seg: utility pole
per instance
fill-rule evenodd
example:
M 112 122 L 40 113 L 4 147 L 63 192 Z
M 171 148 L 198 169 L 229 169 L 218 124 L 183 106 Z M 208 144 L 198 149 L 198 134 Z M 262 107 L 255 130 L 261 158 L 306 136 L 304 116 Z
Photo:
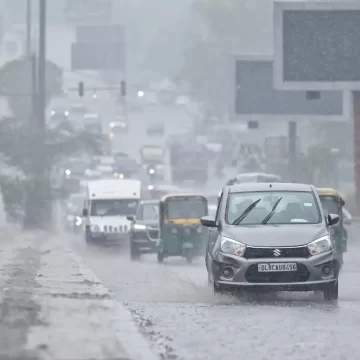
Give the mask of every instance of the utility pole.
M 28 59 L 30 59 L 32 50 L 31 48 L 32 32 L 32 0 L 27 0 L 26 9 L 26 55 Z
M 47 11 L 46 7 L 47 3 L 47 0 L 39 0 L 39 8 L 40 6 L 39 15 L 39 47 L 38 70 L 38 110 L 37 112 L 39 124 L 39 128 L 45 130 L 46 122 L 46 19 L 46 15 Z

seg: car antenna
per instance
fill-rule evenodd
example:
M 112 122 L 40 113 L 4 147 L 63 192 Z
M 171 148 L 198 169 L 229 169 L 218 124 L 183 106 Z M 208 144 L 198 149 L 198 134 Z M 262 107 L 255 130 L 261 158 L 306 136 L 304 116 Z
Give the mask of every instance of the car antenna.
M 272 184 L 269 184 L 269 187 L 272 188 Z

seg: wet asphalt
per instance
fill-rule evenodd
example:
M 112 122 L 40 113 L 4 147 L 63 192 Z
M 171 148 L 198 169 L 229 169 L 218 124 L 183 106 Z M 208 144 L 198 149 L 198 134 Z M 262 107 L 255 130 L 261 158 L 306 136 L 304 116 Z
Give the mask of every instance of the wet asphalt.
M 163 359 L 204 360 L 233 360 L 237 359 L 266 360 L 325 360 L 357 360 L 360 349 L 358 338 L 360 331 L 360 274 L 358 260 L 360 253 L 359 224 L 353 223 L 349 229 L 350 235 L 348 252 L 345 256 L 345 263 L 340 279 L 340 297 L 338 303 L 324 303 L 322 293 L 278 293 L 267 295 L 238 297 L 227 295 L 214 295 L 208 285 L 204 258 L 199 258 L 190 265 L 182 258 L 169 258 L 162 264 L 157 263 L 156 255 L 144 255 L 140 261 L 132 262 L 127 248 L 117 249 L 87 248 L 82 237 L 66 236 L 71 245 L 119 300 L 123 301 L 130 310 L 143 332 Z M 156 144 L 156 139 L 149 140 L 144 131 L 144 126 L 149 118 L 162 117 L 167 125 L 167 133 L 177 132 L 176 128 L 167 109 L 156 113 L 147 112 L 132 116 L 130 134 L 122 136 L 128 141 L 117 141 L 118 151 L 127 149 L 132 156 L 136 156 L 140 146 L 150 142 Z M 211 179 L 207 187 L 217 193 L 224 181 Z
M 131 262 L 127 248 L 117 249 L 87 248 L 81 236 L 69 239 L 72 246 L 119 300 L 123 301 L 132 312 L 141 329 L 164 359 L 201 360 L 199 359 L 218 360 L 251 359 L 255 360 L 286 359 L 297 360 L 344 359 L 348 360 L 357 359 L 360 346 L 358 339 L 360 332 L 360 275 L 358 264 L 360 245 L 356 236 L 360 229 L 360 224 L 352 224 L 350 231 L 350 241 L 349 250 L 345 257 L 345 264 L 340 279 L 340 295 L 338 303 L 324 303 L 321 293 L 276 293 L 268 295 L 248 296 L 214 295 L 208 286 L 204 258 L 199 258 L 192 264 L 187 264 L 183 258 L 167 258 L 163 264 L 158 264 L 155 255 L 144 255 L 140 261 Z

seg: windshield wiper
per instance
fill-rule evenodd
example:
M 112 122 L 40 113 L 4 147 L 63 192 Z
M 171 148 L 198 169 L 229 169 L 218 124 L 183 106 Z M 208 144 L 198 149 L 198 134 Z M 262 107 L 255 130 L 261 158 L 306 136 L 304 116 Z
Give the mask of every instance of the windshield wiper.
M 233 221 L 232 225 L 239 225 L 244 218 L 252 211 L 261 200 L 262 199 L 259 199 L 257 200 L 247 207 L 241 215 Z
M 267 224 L 270 219 L 275 213 L 276 209 L 278 205 L 282 199 L 282 197 L 280 197 L 276 202 L 273 207 L 269 214 L 262 220 L 262 224 L 264 225 Z

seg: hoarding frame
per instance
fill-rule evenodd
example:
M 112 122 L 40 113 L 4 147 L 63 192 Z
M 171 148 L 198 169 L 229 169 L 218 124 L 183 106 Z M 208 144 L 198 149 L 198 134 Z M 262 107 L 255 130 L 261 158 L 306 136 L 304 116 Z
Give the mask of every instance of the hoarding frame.
M 354 91 L 360 91 L 360 81 L 345 81 L 339 82 L 329 81 L 325 82 L 309 81 L 294 82 L 285 81 L 283 74 L 284 65 L 283 42 L 283 15 L 284 11 L 297 11 L 312 11 L 320 10 L 337 12 L 338 11 L 360 11 L 360 2 L 347 2 L 343 3 L 337 2 L 291 2 L 283 2 L 279 1 L 274 3 L 274 65 L 273 70 L 274 88 L 278 90 L 286 90 L 290 91 L 294 90 L 301 91 L 337 91 L 341 90 Z
M 342 91 L 343 106 L 343 115 L 318 115 L 306 114 L 302 115 L 284 114 L 271 114 L 267 115 L 262 113 L 258 114 L 235 114 L 236 96 L 234 92 L 236 84 L 236 61 L 244 61 L 271 62 L 275 63 L 273 56 L 261 55 L 255 55 L 231 55 L 229 63 L 229 84 L 231 84 L 231 91 L 229 93 L 229 106 L 231 123 L 254 121 L 261 123 L 264 122 L 270 122 L 281 121 L 288 122 L 292 121 L 301 123 L 302 122 L 311 120 L 316 121 L 325 121 L 329 122 L 334 121 L 348 121 L 351 116 L 351 111 L 352 97 L 351 92 L 340 89 L 330 89 L 334 91 Z M 284 91 L 284 89 L 278 89 L 274 88 L 275 91 Z M 303 89 L 296 89 L 296 91 L 307 91 Z M 317 100 L 308 100 L 312 102 Z

